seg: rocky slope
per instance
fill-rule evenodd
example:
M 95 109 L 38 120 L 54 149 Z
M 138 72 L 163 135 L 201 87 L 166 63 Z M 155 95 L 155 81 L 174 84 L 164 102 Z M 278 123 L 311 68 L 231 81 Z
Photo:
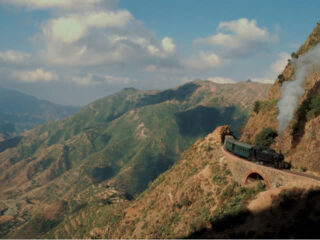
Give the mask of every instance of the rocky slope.
M 109 204 L 96 207 L 87 207 L 77 211 L 47 233 L 40 237 L 45 238 L 181 238 L 313 238 L 318 236 L 319 209 L 320 189 L 309 185 L 303 185 L 296 183 L 276 189 L 265 191 L 264 186 L 259 184 L 246 188 L 242 187 L 233 181 L 231 173 L 228 168 L 227 160 L 221 150 L 221 142 L 225 134 L 229 134 L 230 130 L 226 127 L 220 127 L 204 138 L 198 140 L 194 145 L 184 152 L 181 159 L 149 185 L 148 189 L 141 194 L 134 201 L 126 201 L 116 204 Z
M 196 81 L 176 88 L 162 91 L 153 91 L 145 92 L 134 89 L 126 89 L 88 105 L 73 116 L 60 121 L 46 124 L 25 133 L 22 138 L 18 138 L 3 145 L 0 153 L 0 194 L 1 200 L 14 200 L 12 204 L 21 208 L 12 207 L 14 220 L 26 213 L 18 224 L 28 222 L 34 215 L 35 205 L 40 209 L 41 204 L 55 204 L 62 201 L 68 202 L 93 185 L 98 187 L 102 191 L 106 186 L 110 186 L 121 192 L 126 192 L 128 196 L 135 195 L 147 188 L 148 183 L 170 167 L 180 157 L 180 153 L 194 142 L 197 138 L 202 137 L 213 130 L 218 124 L 229 123 L 235 131 L 243 124 L 254 101 L 264 94 L 269 86 L 255 83 L 245 82 L 234 84 L 217 84 L 210 82 Z
M 313 170 L 315 175 L 320 173 L 320 131 L 319 133 L 320 124 L 320 68 L 316 64 L 308 74 L 303 83 L 304 92 L 298 101 L 298 106 L 295 111 L 293 118 L 285 131 L 278 136 L 272 146 L 275 149 L 284 153 L 287 161 L 291 162 L 294 168 L 299 168 Z M 277 104 L 281 98 L 281 87 L 284 83 L 295 79 L 296 67 L 290 60 L 283 71 L 270 89 L 265 99 L 259 102 L 259 107 L 256 112 L 252 113 L 242 133 L 241 139 L 247 142 L 254 143 L 256 136 L 265 128 L 269 127 L 278 130 L 278 122 L 277 117 L 279 113 Z M 308 52 L 317 47 L 320 42 L 320 25 L 319 22 L 306 41 L 293 56 L 295 61 Z M 311 61 L 309 64 L 312 65 Z

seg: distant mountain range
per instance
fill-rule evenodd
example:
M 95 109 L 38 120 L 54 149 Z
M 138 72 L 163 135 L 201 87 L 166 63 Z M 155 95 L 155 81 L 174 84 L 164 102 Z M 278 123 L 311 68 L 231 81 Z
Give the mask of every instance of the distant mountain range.
M 72 201 L 72 199 L 84 200 L 88 195 L 82 193 L 93 186 L 104 189 L 110 186 L 117 191 L 121 191 L 129 198 L 138 194 L 147 188 L 149 182 L 165 171 L 179 159 L 181 153 L 198 139 L 205 136 L 219 125 L 229 124 L 235 132 L 244 124 L 254 102 L 264 97 L 270 85 L 250 82 L 244 82 L 233 84 L 217 84 L 212 82 L 196 80 L 173 89 L 158 91 L 141 91 L 130 87 L 112 95 L 96 101 L 83 108 L 72 116 L 59 121 L 47 123 L 25 133 L 22 138 L 6 141 L 0 147 L 0 199 L 15 199 L 16 203 L 33 212 L 33 203 L 51 203 L 57 201 Z
M 79 108 L 78 107 L 64 106 L 56 104 L 46 101 L 38 99 L 34 97 L 17 91 L 4 88 L 0 88 L 0 140 L 3 140 L 9 138 L 14 135 L 22 133 L 23 131 L 31 129 L 38 125 L 45 123 L 47 121 L 53 121 L 61 119 L 76 112 Z

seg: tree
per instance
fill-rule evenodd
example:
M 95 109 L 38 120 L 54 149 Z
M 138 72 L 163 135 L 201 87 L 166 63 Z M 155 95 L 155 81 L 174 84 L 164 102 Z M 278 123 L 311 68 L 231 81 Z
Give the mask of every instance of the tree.
M 257 113 L 260 111 L 260 102 L 259 101 L 255 101 L 253 109 L 254 112 Z
M 255 141 L 255 145 L 263 147 L 268 147 L 273 143 L 275 138 L 278 136 L 277 131 L 269 127 L 270 128 L 264 128 L 256 137 Z
M 294 52 L 292 52 L 291 55 L 291 57 L 297 59 L 298 57 L 298 55 Z

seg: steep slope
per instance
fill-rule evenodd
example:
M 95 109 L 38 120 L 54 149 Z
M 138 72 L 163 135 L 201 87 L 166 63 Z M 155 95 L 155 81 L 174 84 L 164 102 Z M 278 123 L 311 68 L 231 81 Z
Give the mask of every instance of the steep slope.
M 2 140 L 6 139 L 15 134 L 19 134 L 26 130 L 33 128 L 48 121 L 53 121 L 61 119 L 76 112 L 79 109 L 76 107 L 64 106 L 37 99 L 37 98 L 31 96 L 20 92 L 0 87 L 0 137 Z
M 35 205 L 28 202 L 40 204 L 50 204 L 60 200 L 69 201 L 96 183 L 102 187 L 111 186 L 130 195 L 136 195 L 145 189 L 150 181 L 169 168 L 180 157 L 180 153 L 189 146 L 198 138 L 204 136 L 218 125 L 228 122 L 236 130 L 242 125 L 253 102 L 266 92 L 268 85 L 246 82 L 235 84 L 224 85 L 201 81 L 196 81 L 176 88 L 162 91 L 153 91 L 145 92 L 133 89 L 127 89 L 97 101 L 80 110 L 76 114 L 61 121 L 48 123 L 25 133 L 23 137 L 2 147 L 0 154 L 0 196 L 1 200 L 14 199 L 14 203 L 22 206 L 15 216 L 23 213 L 22 208 L 32 212 Z M 235 100 L 240 104 L 232 104 Z
M 313 238 L 319 235 L 318 224 L 320 219 L 318 214 L 319 208 L 320 189 L 309 185 L 304 185 L 297 183 L 266 191 L 261 183 L 247 188 L 242 187 L 233 181 L 232 174 L 228 168 L 227 161 L 221 150 L 221 136 L 230 132 L 227 127 L 219 127 L 216 131 L 201 139 L 183 153 L 182 158 L 150 184 L 148 188 L 133 201 L 124 201 L 119 204 L 106 204 L 98 206 L 88 206 L 70 215 L 63 221 L 47 233 L 40 237 L 45 238 L 181 238 L 304 238 L 308 237 Z
M 320 67 L 309 60 L 306 65 L 313 68 L 307 75 L 303 82 L 303 94 L 298 100 L 298 105 L 295 110 L 293 117 L 285 131 L 278 136 L 272 146 L 278 150 L 280 150 L 285 154 L 287 161 L 291 162 L 295 168 L 308 169 L 315 171 L 315 174 L 320 173 L 320 131 L 319 133 L 320 121 Z M 289 82 L 294 80 L 296 75 L 296 65 L 291 63 L 299 61 L 300 58 L 305 58 L 304 54 L 309 53 L 317 47 L 320 41 L 320 24 L 318 23 L 316 27 L 305 42 L 295 54 L 293 54 L 294 59 L 290 61 L 269 91 L 266 99 L 260 102 L 258 111 L 252 113 L 242 134 L 242 140 L 253 143 L 256 137 L 264 128 L 269 127 L 274 129 L 278 129 L 278 122 L 277 117 L 279 113 L 277 105 L 282 96 L 281 91 L 281 87 L 284 83 Z
M 43 236 L 47 238 L 55 237 L 60 238 L 88 237 L 95 238 L 179 238 L 188 236 L 192 232 L 208 225 L 212 217 L 220 218 L 223 215 L 238 211 L 244 207 L 246 202 L 250 199 L 259 191 L 263 189 L 246 189 L 242 188 L 232 180 L 231 172 L 228 170 L 226 161 L 220 148 L 217 135 L 218 129 L 216 133 L 210 134 L 203 139 L 198 140 L 195 144 L 183 153 L 181 160 L 177 161 L 169 170 L 159 176 L 155 181 L 151 183 L 146 191 L 139 195 L 137 199 L 130 203 L 122 204 L 122 209 L 117 208 L 118 205 L 109 205 L 96 209 L 83 209 L 73 216 L 74 219 L 85 214 L 86 218 L 81 218 L 78 223 L 71 226 L 68 219 L 64 221 L 49 233 Z M 109 215 L 101 218 L 99 212 L 109 212 L 113 207 L 118 209 L 118 215 L 115 221 L 108 221 Z M 89 220 L 95 215 L 99 216 L 99 221 L 105 223 L 104 227 L 99 223 L 94 224 Z M 69 225 L 70 231 L 66 233 L 64 225 Z M 80 226 L 85 226 L 84 232 L 79 233 Z M 227 127 L 225 132 L 231 132 Z

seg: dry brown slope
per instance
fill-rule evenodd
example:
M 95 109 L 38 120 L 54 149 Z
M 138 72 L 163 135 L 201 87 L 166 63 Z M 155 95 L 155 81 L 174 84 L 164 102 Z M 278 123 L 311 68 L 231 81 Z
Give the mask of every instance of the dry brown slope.
M 221 151 L 221 131 L 228 129 L 220 127 L 213 133 L 204 138 L 199 140 L 183 154 L 182 158 L 169 170 L 161 175 L 134 201 L 112 205 L 89 207 L 71 215 L 48 235 L 41 236 L 47 238 L 114 238 L 180 238 L 184 237 L 199 238 L 246 238 L 299 237 L 308 229 L 301 223 L 308 221 L 312 230 L 306 235 L 311 237 L 318 233 L 316 225 L 320 215 L 315 214 L 319 206 L 314 203 L 309 210 L 310 203 L 318 200 L 320 196 L 320 189 L 314 189 L 309 193 L 306 189 L 311 186 L 301 186 L 296 184 L 279 189 L 263 192 L 255 198 L 256 194 L 263 189 L 260 185 L 259 189 L 242 188 L 232 180 L 232 176 L 227 166 L 227 162 Z M 301 214 L 306 214 L 298 219 Z M 293 221 L 291 216 L 295 217 Z
M 278 137 L 272 147 L 285 153 L 286 159 L 293 164 L 294 167 L 299 167 L 304 166 L 319 173 L 320 171 L 320 116 L 309 119 L 299 119 L 297 112 L 296 112 L 292 121 L 281 137 Z M 265 128 L 270 127 L 274 129 L 278 129 L 278 123 L 277 118 L 278 112 L 277 103 L 281 97 L 281 87 L 284 82 L 293 80 L 295 72 L 295 67 L 289 62 L 282 73 L 275 82 L 270 89 L 265 100 L 260 102 L 260 109 L 257 113 L 253 112 L 250 117 L 242 133 L 241 140 L 247 142 L 254 143 L 256 136 Z M 303 85 L 305 92 L 301 97 L 300 96 L 298 110 L 302 103 L 314 96 L 320 95 L 320 69 L 314 69 L 305 80 Z M 297 52 L 298 57 L 305 53 L 320 42 L 320 25 L 319 22 L 306 41 Z
M 109 226 L 92 232 L 90 237 L 136 238 L 169 238 L 186 237 L 190 234 L 204 227 L 210 228 L 211 222 L 214 219 L 229 213 L 240 211 L 246 204 L 257 192 L 256 190 L 248 190 L 241 187 L 232 180 L 231 172 L 228 169 L 227 164 L 220 147 L 221 138 L 217 137 L 217 129 L 216 133 L 209 134 L 206 138 L 197 141 L 191 148 L 184 152 L 182 159 L 175 164 L 172 168 L 160 176 L 151 184 L 147 190 L 143 193 L 127 208 L 123 211 L 123 216 L 115 230 L 110 230 Z

